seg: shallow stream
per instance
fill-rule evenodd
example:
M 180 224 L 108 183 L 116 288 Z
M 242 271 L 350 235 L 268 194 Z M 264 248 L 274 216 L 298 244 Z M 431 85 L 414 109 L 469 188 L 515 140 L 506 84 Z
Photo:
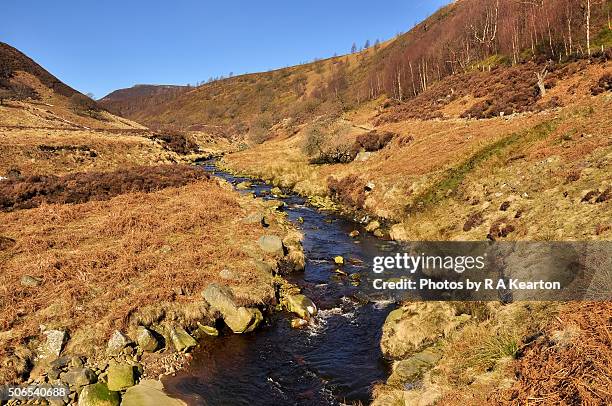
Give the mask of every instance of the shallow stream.
M 312 299 L 319 308 L 319 313 L 311 325 L 303 329 L 292 329 L 290 325 L 291 315 L 287 313 L 277 313 L 254 333 L 244 335 L 228 334 L 205 340 L 194 353 L 191 367 L 164 381 L 167 392 L 196 405 L 314 405 L 369 404 L 372 384 L 386 380 L 389 365 L 383 359 L 379 346 L 382 325 L 387 315 L 395 306 L 390 302 L 371 301 L 359 293 L 359 287 L 353 286 L 351 278 L 337 274 L 333 258 L 338 255 L 344 256 L 346 263 L 342 269 L 349 274 L 370 272 L 367 267 L 373 256 L 390 249 L 393 243 L 381 240 L 365 232 L 360 225 L 335 214 L 320 211 L 308 205 L 304 198 L 294 195 L 279 199 L 285 201 L 288 218 L 304 233 L 303 247 L 306 257 L 306 269 L 287 278 L 302 288 L 303 293 Z M 203 164 L 206 170 L 234 184 L 247 180 L 217 169 L 212 161 Z M 270 199 L 270 186 L 262 182 L 252 181 L 252 188 L 241 193 L 253 193 L 259 198 Z M 356 239 L 347 234 L 356 229 L 361 233 Z

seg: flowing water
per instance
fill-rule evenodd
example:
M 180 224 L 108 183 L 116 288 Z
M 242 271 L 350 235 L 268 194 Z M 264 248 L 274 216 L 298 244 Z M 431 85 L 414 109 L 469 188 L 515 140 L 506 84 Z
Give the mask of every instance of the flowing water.
M 288 217 L 304 234 L 303 246 L 306 257 L 306 270 L 292 274 L 288 279 L 301 287 L 303 292 L 317 304 L 320 312 L 310 326 L 299 330 L 290 328 L 291 314 L 275 313 L 266 324 L 253 333 L 244 335 L 226 334 L 216 338 L 208 338 L 195 350 L 191 367 L 164 381 L 167 392 L 196 405 L 337 405 L 358 403 L 369 404 L 372 384 L 386 380 L 388 367 L 381 354 L 379 344 L 382 326 L 386 316 L 395 306 L 389 302 L 373 302 L 359 294 L 359 287 L 352 286 L 350 277 L 337 275 L 333 257 L 341 254 L 346 260 L 343 270 L 349 274 L 370 272 L 367 266 L 373 256 L 389 248 L 393 243 L 380 240 L 368 234 L 358 224 L 333 214 L 322 212 L 308 205 L 302 197 L 292 195 L 282 199 L 287 205 L 286 210 Z M 206 170 L 234 184 L 246 180 L 216 169 L 212 161 L 203 165 Z M 253 192 L 258 197 L 268 200 L 270 187 L 262 182 L 253 182 L 247 193 Z M 354 239 L 347 234 L 356 229 L 360 231 L 360 236 Z

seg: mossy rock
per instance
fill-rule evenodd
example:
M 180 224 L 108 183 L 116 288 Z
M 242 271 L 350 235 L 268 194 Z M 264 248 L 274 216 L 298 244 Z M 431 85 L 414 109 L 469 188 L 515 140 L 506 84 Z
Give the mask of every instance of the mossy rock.
M 161 382 L 154 380 L 143 380 L 141 383 L 128 389 L 124 394 L 121 405 L 124 406 L 151 406 L 155 405 L 172 406 L 185 406 L 184 402 L 178 399 L 171 398 L 163 392 L 163 386 Z
M 317 308 L 315 304 L 309 298 L 304 295 L 300 294 L 294 295 L 289 295 L 285 297 L 287 304 L 287 309 L 300 317 L 300 318 L 308 320 L 317 314 Z
M 118 406 L 120 403 L 120 396 L 118 392 L 109 390 L 106 384 L 100 382 L 85 386 L 80 393 L 78 401 L 78 406 Z
M 119 391 L 124 390 L 134 385 L 135 381 L 134 366 L 127 364 L 111 364 L 109 367 L 107 376 L 108 380 L 108 389 L 112 391 Z

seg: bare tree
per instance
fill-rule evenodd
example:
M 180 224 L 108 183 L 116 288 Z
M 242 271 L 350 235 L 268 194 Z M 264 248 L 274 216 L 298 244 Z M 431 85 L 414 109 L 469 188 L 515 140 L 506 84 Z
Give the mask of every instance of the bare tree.
M 357 48 L 356 43 L 353 43 L 352 47 L 351 48 L 351 53 L 355 53 L 357 52 Z
M 545 83 L 545 79 L 548 74 L 548 69 L 549 68 L 545 67 L 544 68 L 541 72 L 536 72 L 537 80 L 538 78 L 537 84 L 539 89 L 540 95 L 540 97 L 544 97 L 546 93 Z
M 303 151 L 309 156 L 313 156 L 317 154 L 323 154 L 323 147 L 327 141 L 328 135 L 320 124 L 316 123 L 310 126 L 306 131 L 305 142 L 303 146 Z
M 586 0 L 586 41 L 587 53 L 590 57 L 591 54 L 590 39 L 590 29 L 591 7 L 591 2 L 590 0 Z
M 492 45 L 497 36 L 499 9 L 499 0 L 496 0 L 494 5 L 486 9 L 486 16 L 481 27 L 477 28 L 472 24 L 471 27 L 475 39 L 486 47 L 487 54 L 490 53 Z

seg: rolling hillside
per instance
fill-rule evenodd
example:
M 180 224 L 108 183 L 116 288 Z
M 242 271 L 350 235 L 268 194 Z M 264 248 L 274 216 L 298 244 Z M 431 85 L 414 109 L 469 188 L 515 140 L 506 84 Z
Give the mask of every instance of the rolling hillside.
M 229 135 L 259 133 L 287 119 L 299 124 L 318 116 L 338 116 L 365 106 L 384 113 L 402 111 L 402 105 L 425 93 L 429 103 L 417 102 L 423 111 L 411 114 L 420 118 L 442 117 L 442 113 L 431 109 L 431 105 L 444 98 L 453 99 L 457 91 L 461 91 L 467 77 L 478 74 L 481 79 L 494 77 L 507 69 L 518 70 L 510 82 L 494 85 L 496 89 L 518 82 L 520 86 L 509 106 L 498 106 L 482 112 L 481 116 L 535 110 L 533 95 L 538 73 L 578 59 L 593 57 L 609 58 L 609 47 L 612 42 L 609 19 L 612 1 L 592 2 L 588 15 L 581 0 L 554 0 L 524 4 L 486 0 L 461 0 L 448 5 L 403 35 L 360 52 L 273 71 L 243 75 L 216 81 L 169 98 L 165 90 L 147 99 L 138 100 L 122 111 L 129 118 L 153 127 L 169 126 L 196 130 L 218 125 Z M 470 112 L 488 88 L 474 86 L 471 93 L 475 100 L 457 114 Z M 100 104 L 119 113 L 111 100 L 104 98 Z M 447 79 L 442 89 L 435 84 Z

